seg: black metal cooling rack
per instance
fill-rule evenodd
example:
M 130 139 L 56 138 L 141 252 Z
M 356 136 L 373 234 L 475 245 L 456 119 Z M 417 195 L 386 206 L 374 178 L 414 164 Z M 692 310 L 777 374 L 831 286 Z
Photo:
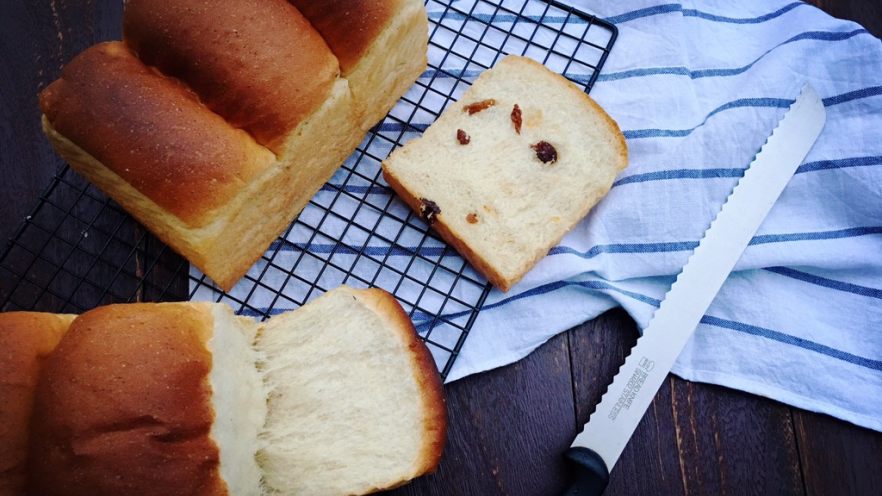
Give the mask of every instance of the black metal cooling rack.
M 447 375 L 492 287 L 392 194 L 380 175 L 380 162 L 394 149 L 420 133 L 442 113 L 447 104 L 458 99 L 475 77 L 507 54 L 525 55 L 540 61 L 589 92 L 617 37 L 615 26 L 559 3 L 534 0 L 427 0 L 430 17 L 429 68 L 381 124 L 374 128 L 332 179 L 233 290 L 226 293 L 133 221 L 120 207 L 65 166 L 57 174 L 0 256 L 0 310 L 33 310 L 78 313 L 110 302 L 196 300 L 225 301 L 241 314 L 263 318 L 296 307 L 341 284 L 363 287 L 380 287 L 394 294 L 410 315 L 435 358 L 443 377 Z

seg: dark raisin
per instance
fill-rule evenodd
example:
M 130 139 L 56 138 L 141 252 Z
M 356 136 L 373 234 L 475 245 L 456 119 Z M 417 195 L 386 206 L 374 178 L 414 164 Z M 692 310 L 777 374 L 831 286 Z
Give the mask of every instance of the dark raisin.
M 434 223 L 438 215 L 440 215 L 441 211 L 440 207 L 434 202 L 430 200 L 425 198 L 420 198 L 420 214 L 422 218 L 426 223 L 430 225 Z
M 467 222 L 471 224 L 475 224 L 478 222 L 478 218 L 476 213 L 469 213 L 466 217 Z
M 544 163 L 554 163 L 558 158 L 556 149 L 551 144 L 546 141 L 541 141 L 531 146 L 532 149 L 536 151 L 537 158 Z
M 496 104 L 496 102 L 493 98 L 484 100 L 472 103 L 463 107 L 463 111 L 468 113 L 470 115 L 480 112 Z
M 518 135 L 521 131 L 522 121 L 522 113 L 520 107 L 516 104 L 515 104 L 511 113 L 511 119 L 514 125 L 515 130 Z
M 470 136 L 463 130 L 458 128 L 457 133 L 457 138 L 458 142 L 462 145 L 466 145 L 470 143 Z

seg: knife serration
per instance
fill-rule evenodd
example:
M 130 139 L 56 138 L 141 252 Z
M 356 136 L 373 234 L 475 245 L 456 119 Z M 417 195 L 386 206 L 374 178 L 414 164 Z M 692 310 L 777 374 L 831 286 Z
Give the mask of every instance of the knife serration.
M 800 95 L 785 114 L 735 187 L 667 294 L 606 392 L 582 432 L 574 439 L 573 446 L 590 448 L 601 456 L 608 469 L 612 469 L 662 383 L 703 316 L 765 217 L 812 146 L 823 128 L 826 116 L 822 101 L 811 86 L 806 85 Z

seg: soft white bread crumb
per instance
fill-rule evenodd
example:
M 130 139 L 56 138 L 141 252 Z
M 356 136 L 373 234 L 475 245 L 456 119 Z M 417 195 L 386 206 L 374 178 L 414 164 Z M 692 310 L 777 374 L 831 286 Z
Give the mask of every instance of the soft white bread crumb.
M 432 221 L 435 229 L 496 286 L 506 292 L 608 192 L 616 175 L 627 164 L 627 148 L 617 124 L 581 90 L 561 76 L 526 57 L 508 56 L 490 70 L 483 73 L 457 103 L 451 105 L 422 136 L 394 152 L 383 164 L 384 178 L 417 213 L 425 208 L 424 199 L 435 203 L 440 210 Z M 542 141 L 551 143 L 557 154 L 555 162 L 542 162 L 532 146 Z M 470 114 L 464 109 L 467 105 L 493 99 L 493 104 L 484 110 Z M 520 108 L 522 124 L 519 135 L 511 119 L 515 104 Z M 468 143 L 462 145 L 457 135 L 460 129 L 468 136 Z
M 258 460 L 264 472 L 264 489 L 267 494 L 339 495 L 362 494 L 399 485 L 434 468 L 438 461 L 445 434 L 446 418 L 437 373 L 425 347 L 418 339 L 408 318 L 390 295 L 378 290 L 358 290 L 342 287 L 323 296 L 296 311 L 273 317 L 259 332 L 256 347 L 264 357 L 262 368 L 269 390 L 269 410 Z
M 206 345 L 212 354 L 212 365 L 209 377 L 212 390 L 211 399 L 215 416 L 211 429 L 211 435 L 218 447 L 220 460 L 219 471 L 231 496 L 260 496 L 261 471 L 257 463 L 258 437 L 266 419 L 266 395 L 261 374 L 257 370 L 258 353 L 252 347 L 257 325 L 249 319 L 235 316 L 229 306 L 216 304 L 210 307 L 213 320 L 213 333 Z

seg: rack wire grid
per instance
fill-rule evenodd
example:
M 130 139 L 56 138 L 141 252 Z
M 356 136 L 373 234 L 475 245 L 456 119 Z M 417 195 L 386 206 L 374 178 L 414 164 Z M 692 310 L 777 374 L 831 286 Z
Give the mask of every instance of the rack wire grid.
M 535 58 L 589 92 L 617 37 L 614 25 L 560 3 L 535 0 L 463 0 L 446 2 L 427 0 L 430 22 L 429 67 L 382 123 L 371 130 L 357 150 L 232 291 L 224 292 L 134 221 L 118 205 L 73 172 L 63 164 L 0 256 L 0 309 L 79 313 L 103 304 L 138 301 L 210 300 L 229 303 L 238 313 L 265 319 L 282 311 L 297 307 L 342 283 L 357 287 L 380 287 L 392 293 L 405 308 L 434 357 L 442 376 L 446 377 L 492 287 L 391 192 L 381 176 L 380 164 L 391 151 L 419 134 L 442 113 L 446 106 L 459 98 L 475 77 L 509 53 Z

